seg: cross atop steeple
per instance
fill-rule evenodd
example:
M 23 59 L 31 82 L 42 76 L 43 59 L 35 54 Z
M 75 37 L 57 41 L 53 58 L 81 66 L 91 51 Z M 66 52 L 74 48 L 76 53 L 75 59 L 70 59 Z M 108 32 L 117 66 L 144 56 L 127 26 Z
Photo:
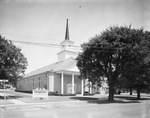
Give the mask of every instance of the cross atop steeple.
M 68 20 L 67 18 L 66 25 L 66 31 L 65 36 L 65 40 L 69 40 L 69 28 L 68 24 Z

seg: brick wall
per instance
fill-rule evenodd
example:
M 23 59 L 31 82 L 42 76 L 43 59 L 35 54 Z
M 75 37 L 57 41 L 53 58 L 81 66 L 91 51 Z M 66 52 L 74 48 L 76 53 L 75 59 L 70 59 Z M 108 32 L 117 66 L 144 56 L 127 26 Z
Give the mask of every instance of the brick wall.
M 37 75 L 29 77 L 28 77 L 18 81 L 17 84 L 17 90 L 26 91 L 32 91 L 32 89 L 39 88 L 43 88 L 47 87 L 47 77 L 46 73 L 42 73 Z

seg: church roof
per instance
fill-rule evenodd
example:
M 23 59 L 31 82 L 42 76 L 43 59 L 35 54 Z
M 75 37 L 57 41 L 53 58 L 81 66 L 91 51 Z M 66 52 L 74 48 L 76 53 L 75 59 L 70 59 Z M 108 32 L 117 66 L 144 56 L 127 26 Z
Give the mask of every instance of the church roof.
M 29 73 L 24 76 L 24 78 L 25 78 L 37 75 L 48 71 L 56 72 L 65 71 L 73 71 L 71 72 L 75 71 L 77 73 L 80 71 L 77 69 L 72 69 L 76 67 L 76 60 L 72 57 L 69 58 L 63 61 L 54 63 L 38 69 Z
M 79 53 L 69 50 L 63 50 L 57 53 L 58 54 L 65 52 L 72 53 L 77 55 Z

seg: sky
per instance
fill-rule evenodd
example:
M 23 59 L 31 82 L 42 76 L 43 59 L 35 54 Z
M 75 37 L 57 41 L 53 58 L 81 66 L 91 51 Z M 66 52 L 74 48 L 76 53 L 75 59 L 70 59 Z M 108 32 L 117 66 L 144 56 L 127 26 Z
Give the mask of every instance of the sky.
M 16 46 L 22 49 L 22 52 L 28 61 L 28 66 L 25 72 L 26 74 L 32 71 L 55 62 L 57 61 L 57 54 L 60 50 L 60 47 L 49 46 L 49 47 L 33 45 L 15 42 L 16 41 L 33 42 L 37 43 L 56 44 L 60 44 L 65 38 L 66 19 L 68 18 L 69 22 L 69 26 L 70 40 L 75 42 L 74 46 L 80 46 L 83 42 L 88 42 L 90 38 L 112 26 L 118 25 L 119 26 L 128 26 L 131 24 L 132 28 L 139 28 L 143 27 L 146 30 L 150 30 L 150 0 L 0 0 L 0 35 L 4 36 L 5 38 L 13 41 Z

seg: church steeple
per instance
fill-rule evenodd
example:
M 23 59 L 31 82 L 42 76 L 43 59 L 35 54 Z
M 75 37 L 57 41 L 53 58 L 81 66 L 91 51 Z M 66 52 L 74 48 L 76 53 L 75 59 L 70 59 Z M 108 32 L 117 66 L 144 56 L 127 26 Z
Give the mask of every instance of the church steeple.
M 69 39 L 69 31 L 68 18 L 66 21 L 66 29 L 65 36 L 65 40 L 60 43 L 62 48 L 62 50 L 71 50 L 69 48 L 75 43 Z
M 69 31 L 68 20 L 67 18 L 66 25 L 65 40 L 60 43 L 61 45 L 61 50 L 58 54 L 58 62 L 61 61 L 62 61 L 70 57 L 76 57 L 77 55 L 77 53 L 72 50 L 72 45 L 73 47 L 74 42 L 69 39 Z
M 69 40 L 69 28 L 68 24 L 68 20 L 67 18 L 66 25 L 66 31 L 65 36 L 65 40 Z

